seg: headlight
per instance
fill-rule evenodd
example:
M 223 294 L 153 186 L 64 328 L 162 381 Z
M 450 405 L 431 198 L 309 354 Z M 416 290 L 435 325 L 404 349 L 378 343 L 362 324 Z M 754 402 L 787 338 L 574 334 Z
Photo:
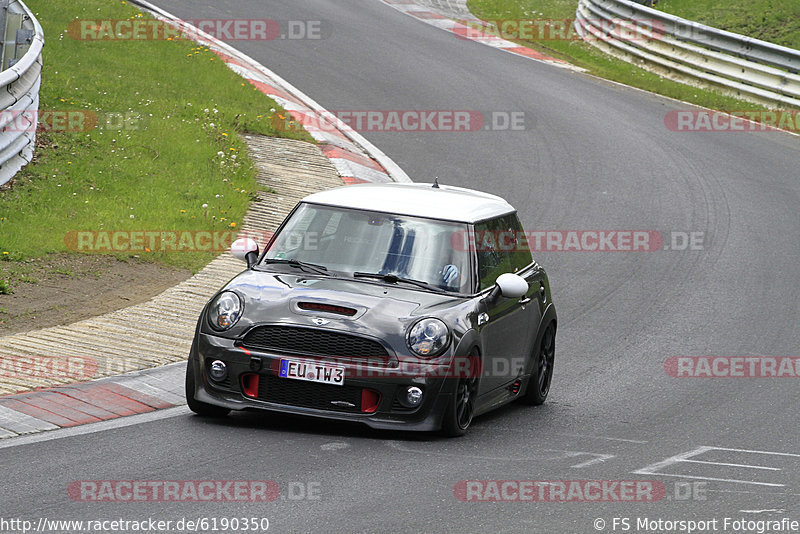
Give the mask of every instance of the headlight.
M 243 306 L 240 297 L 235 293 L 229 291 L 225 291 L 218 295 L 211 303 L 209 307 L 208 318 L 210 325 L 216 330 L 221 331 L 228 330 L 237 322 L 241 315 Z
M 432 318 L 426 318 L 417 322 L 408 330 L 407 337 L 407 343 L 409 348 L 416 354 L 422 357 L 433 357 L 439 354 L 447 347 L 449 340 L 449 334 L 447 326 L 441 320 Z

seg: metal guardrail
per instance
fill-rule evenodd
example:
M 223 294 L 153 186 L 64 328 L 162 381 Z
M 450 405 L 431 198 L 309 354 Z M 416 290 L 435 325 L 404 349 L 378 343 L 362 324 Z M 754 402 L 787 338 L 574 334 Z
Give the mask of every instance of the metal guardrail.
M 580 0 L 576 14 L 575 29 L 584 40 L 611 54 L 655 72 L 697 85 L 721 88 L 727 93 L 771 107 L 786 106 L 800 108 L 800 51 L 722 30 L 664 13 L 631 0 Z
M 44 34 L 41 26 L 27 6 L 20 0 L 0 0 L 0 36 L 2 40 L 0 54 L 0 144 L 0 185 L 6 183 L 26 164 L 32 160 L 35 146 L 35 135 L 38 122 L 39 88 L 41 83 L 42 51 L 44 43 Z

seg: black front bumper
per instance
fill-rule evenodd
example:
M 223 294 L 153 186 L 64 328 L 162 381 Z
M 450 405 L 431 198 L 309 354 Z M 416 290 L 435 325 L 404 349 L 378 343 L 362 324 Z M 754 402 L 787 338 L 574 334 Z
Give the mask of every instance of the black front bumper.
M 195 384 L 194 398 L 198 401 L 235 410 L 255 409 L 365 423 L 374 428 L 425 431 L 437 430 L 441 427 L 442 417 L 451 399 L 456 380 L 446 379 L 448 365 L 416 364 L 411 367 L 394 368 L 326 359 L 325 363 L 345 368 L 345 377 L 343 386 L 302 381 L 278 377 L 281 359 L 308 361 L 308 358 L 274 354 L 249 350 L 235 345 L 233 340 L 199 332 L 192 346 L 190 357 L 194 360 Z M 404 407 L 398 399 L 408 386 L 416 386 L 423 390 L 423 401 L 415 408 Z M 207 371 L 210 361 L 222 360 L 229 370 L 226 379 L 219 381 L 211 380 Z M 378 406 L 362 404 L 361 399 L 375 399 L 374 393 L 365 394 L 364 389 L 379 394 Z

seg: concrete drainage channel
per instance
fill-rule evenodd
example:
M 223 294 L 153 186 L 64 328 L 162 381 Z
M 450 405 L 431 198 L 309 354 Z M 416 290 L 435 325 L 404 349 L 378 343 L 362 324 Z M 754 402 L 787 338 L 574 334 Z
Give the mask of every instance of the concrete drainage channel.
M 203 306 L 218 288 L 243 269 L 242 263 L 226 252 L 209 263 L 200 273 L 144 303 L 80 322 L 0 338 L 0 352 L 3 356 L 0 381 L 0 439 L 131 416 L 185 404 L 183 393 L 183 374 L 196 321 Z M 411 182 L 400 168 L 373 145 L 297 89 L 249 57 L 145 1 L 133 0 L 133 4 L 198 36 L 197 41 L 218 54 L 229 67 L 285 108 L 297 121 L 314 125 L 306 128 L 319 145 L 285 139 L 245 136 L 262 188 L 276 193 L 261 193 L 243 220 L 242 231 L 263 234 L 273 231 L 299 199 L 313 192 L 345 184 L 372 182 Z M 152 312 L 155 308 L 165 320 L 153 325 Z

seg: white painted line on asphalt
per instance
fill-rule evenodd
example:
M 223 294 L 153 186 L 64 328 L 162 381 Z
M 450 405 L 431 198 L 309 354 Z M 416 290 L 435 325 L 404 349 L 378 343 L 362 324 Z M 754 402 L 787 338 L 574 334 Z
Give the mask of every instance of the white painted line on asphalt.
M 125 427 L 180 416 L 187 415 L 191 413 L 187 406 L 180 406 L 171 408 L 94 423 L 44 432 L 32 435 L 9 438 L 0 441 L 0 449 L 43 442 L 111 430 Z
M 643 440 L 626 439 L 622 438 L 610 437 L 606 436 L 586 435 L 582 434 L 562 433 L 554 433 L 554 435 L 595 439 L 624 442 L 628 443 L 643 444 L 649 443 L 649 441 Z
M 726 482 L 735 483 L 756 485 L 772 487 L 785 487 L 784 484 L 752 481 L 736 479 L 731 479 L 679 474 L 673 474 L 657 472 L 649 472 L 645 470 L 638 470 L 633 472 L 634 474 L 653 475 L 672 477 L 687 479 L 693 479 L 711 481 Z
M 780 456 L 793 457 L 800 458 L 800 454 L 791 453 L 787 453 L 767 451 L 756 450 L 742 449 L 732 448 L 710 447 L 705 447 L 710 450 L 715 450 L 737 452 L 756 454 L 762 454 L 767 455 Z
M 700 448 L 688 452 L 673 456 L 662 461 L 652 464 L 634 472 L 635 474 L 653 474 L 652 471 L 657 471 L 661 469 L 680 462 L 703 453 L 711 449 L 710 447 L 698 447 Z M 650 471 L 646 473 L 643 471 Z
M 735 490 L 725 490 L 709 488 L 702 490 L 711 493 L 741 494 L 746 495 L 766 496 L 770 497 L 777 496 L 800 496 L 800 493 L 794 493 L 791 491 L 757 491 Z
M 534 460 L 529 457 L 492 456 L 457 453 L 437 452 L 410 447 L 404 445 L 400 442 L 388 440 L 384 442 L 390 447 L 401 452 L 407 452 L 432 456 L 439 456 L 461 458 L 466 458 L 480 460 L 526 462 Z M 593 458 L 587 461 L 577 464 L 569 466 L 571 468 L 579 468 L 597 464 L 615 457 L 614 455 L 580 451 L 574 451 L 554 449 L 543 449 L 544 452 L 555 453 L 550 455 L 537 457 L 538 460 L 553 460 L 568 459 L 580 456 L 592 456 Z
M 567 455 L 570 457 L 575 457 L 585 455 L 596 456 L 592 459 L 579 464 L 571 465 L 570 468 L 582 468 L 601 463 L 616 456 L 612 455 L 581 452 L 578 452 Z
M 706 461 L 698 460 L 683 460 L 683 462 L 688 463 L 692 463 L 710 465 L 717 465 L 734 467 L 743 468 L 747 468 L 768 470 L 781 471 L 780 468 L 752 465 L 731 463 L 717 462 Z
M 760 510 L 739 510 L 740 513 L 751 513 L 755 514 L 766 513 L 784 513 L 787 511 L 784 509 L 762 509 Z
M 748 480 L 669 473 L 662 472 L 661 470 L 674 465 L 682 463 L 704 464 L 729 467 L 781 471 L 781 468 L 748 464 L 729 463 L 694 460 L 693 458 L 710 451 L 719 451 L 787 457 L 800 458 L 800 454 L 745 449 L 703 446 L 696 449 L 676 455 L 633 472 L 634 474 L 653 475 L 713 481 L 774 487 L 786 487 L 785 484 Z

